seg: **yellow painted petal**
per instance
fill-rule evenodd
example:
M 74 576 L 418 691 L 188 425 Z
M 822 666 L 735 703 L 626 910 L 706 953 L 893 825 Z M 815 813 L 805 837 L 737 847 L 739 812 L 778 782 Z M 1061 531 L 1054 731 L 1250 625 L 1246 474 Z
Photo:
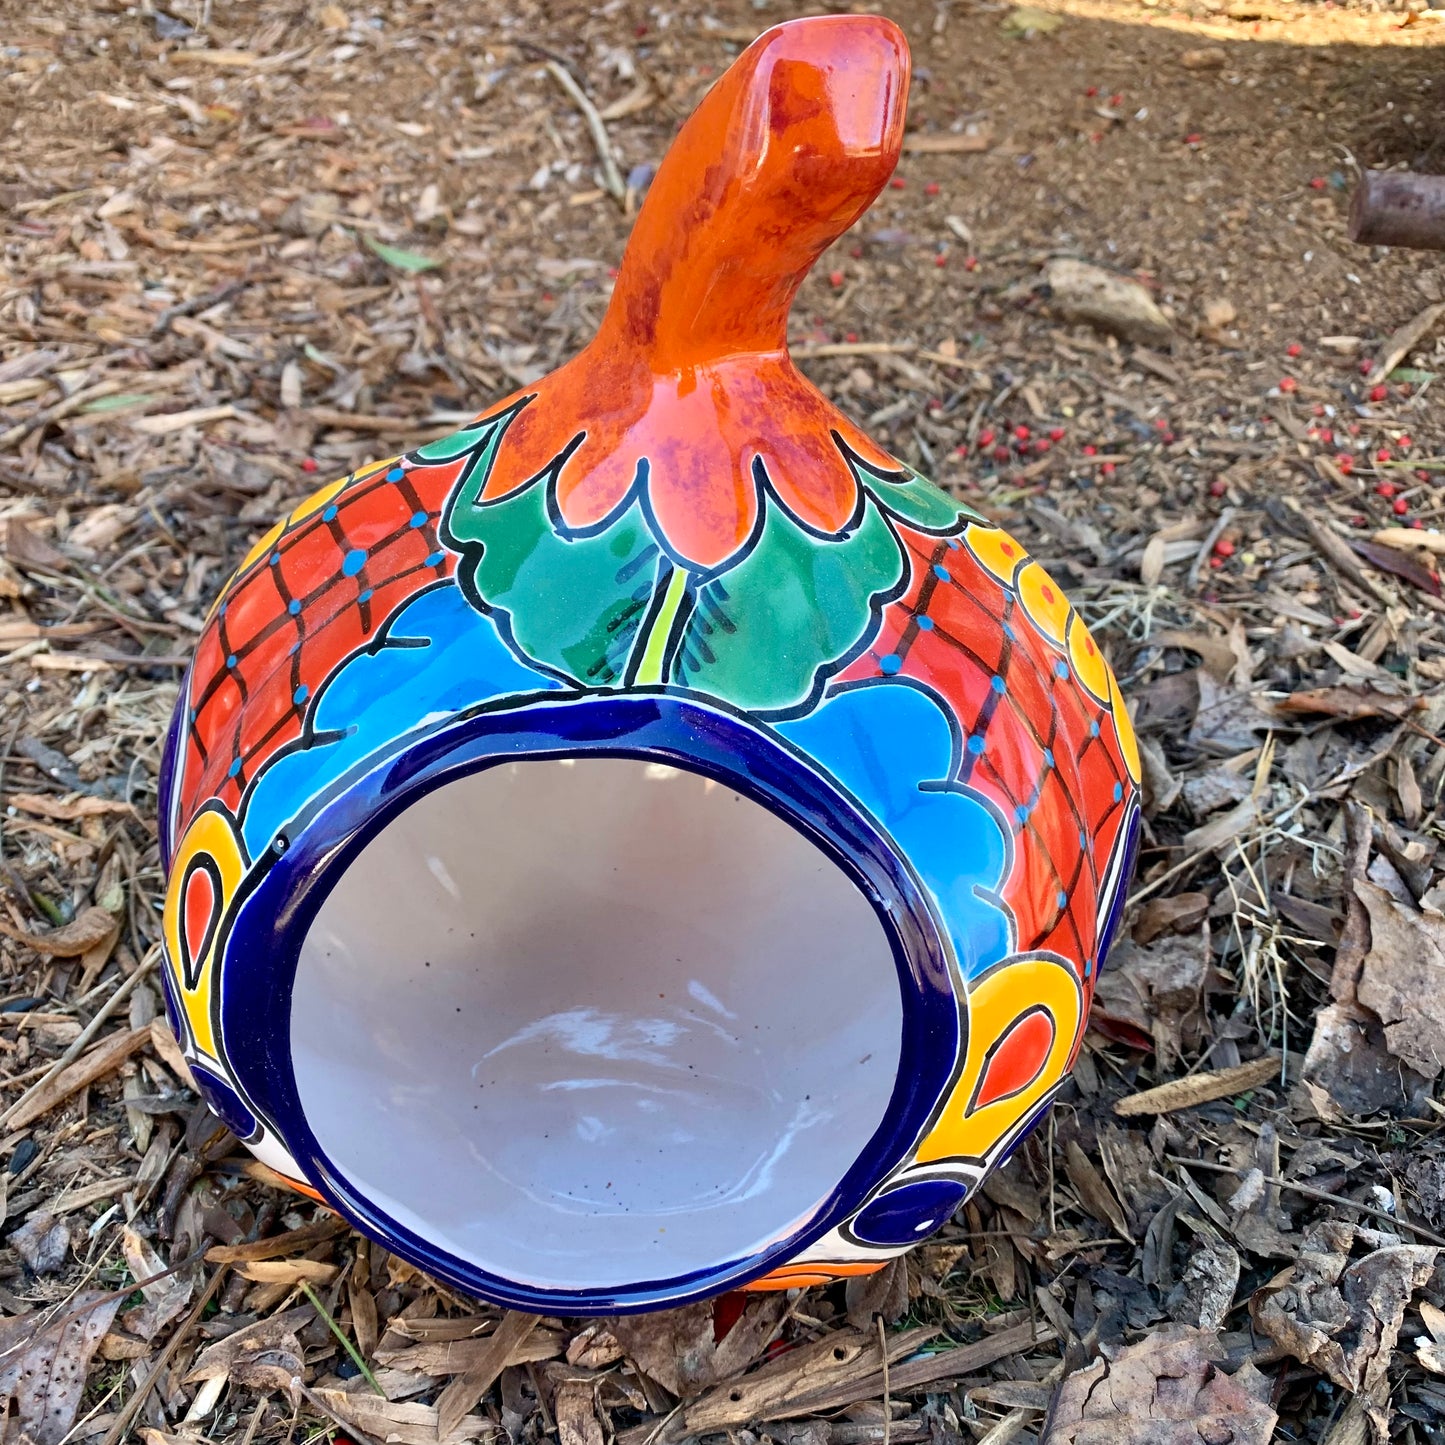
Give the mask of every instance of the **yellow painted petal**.
M 1072 609 L 1063 591 L 1036 561 L 1027 561 L 1017 574 L 1016 585 L 1020 603 L 1037 629 L 1061 650 L 1064 646 Z
M 1004 585 L 1012 587 L 1014 577 L 1021 563 L 1027 560 L 1027 554 L 1020 544 L 1000 529 L 971 523 L 964 531 L 964 541 L 980 565 Z
M 1140 782 L 1142 775 L 1141 760 L 1135 731 L 1117 682 L 1110 669 L 1109 675 L 1110 705 L 1122 755 L 1130 776 L 1135 783 Z
M 1099 703 L 1108 706 L 1113 677 L 1102 653 L 1077 612 L 1069 623 L 1067 640 L 1070 660 L 1078 680 Z

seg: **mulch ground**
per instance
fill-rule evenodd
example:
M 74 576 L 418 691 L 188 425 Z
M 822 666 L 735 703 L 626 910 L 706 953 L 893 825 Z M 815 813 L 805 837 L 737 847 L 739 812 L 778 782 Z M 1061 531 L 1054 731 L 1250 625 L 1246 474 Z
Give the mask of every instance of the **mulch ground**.
M 808 280 L 794 313 L 794 348 L 809 376 L 892 450 L 1016 531 L 1068 588 L 1111 654 L 1145 746 L 1148 825 L 1129 928 L 1104 977 L 1079 1071 L 1048 1124 L 935 1240 L 872 1281 L 619 1322 L 506 1317 L 459 1297 L 262 1178 L 203 1108 L 157 1015 L 160 875 L 154 822 L 160 739 L 208 600 L 257 535 L 320 481 L 438 434 L 571 355 L 596 326 L 637 198 L 679 121 L 753 33 L 795 11 L 783 4 L 338 3 L 0 4 L 0 1085 L 0 1387 L 7 1437 L 61 1441 L 457 1441 L 495 1437 L 652 1445 L 698 1435 L 830 1445 L 976 1440 L 1439 1440 L 1445 1423 L 1445 1163 L 1437 1085 L 1445 1054 L 1445 888 L 1437 862 L 1445 768 L 1445 607 L 1440 594 L 1445 286 L 1436 257 L 1352 247 L 1343 214 L 1359 166 L 1441 166 L 1442 25 L 1417 8 L 1210 1 L 1049 0 L 1023 11 L 975 0 L 898 0 L 916 61 L 910 145 L 894 184 Z M 1170 322 L 1173 339 L 1146 348 L 1061 319 L 1040 274 L 1057 255 L 1086 259 L 1142 283 Z M 566 67 L 601 113 L 627 197 L 611 197 L 590 131 L 547 61 Z

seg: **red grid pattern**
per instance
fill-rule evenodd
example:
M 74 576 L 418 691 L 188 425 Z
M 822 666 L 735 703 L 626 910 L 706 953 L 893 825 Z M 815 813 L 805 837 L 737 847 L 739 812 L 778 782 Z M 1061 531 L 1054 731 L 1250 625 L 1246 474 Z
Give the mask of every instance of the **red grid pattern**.
M 952 705 L 962 737 L 957 780 L 992 800 L 1014 839 L 1013 866 L 1001 889 L 1002 900 L 1015 917 L 1019 951 L 1047 950 L 1078 962 L 1086 979 L 1093 975 L 1100 925 L 1100 866 L 1113 852 L 1133 789 L 1108 708 L 1096 702 L 1074 678 L 1066 656 L 1037 629 L 1012 591 L 998 582 L 956 538 L 941 541 L 900 528 L 914 573 L 906 595 L 885 609 L 873 647 L 840 675 L 840 681 L 898 674 L 928 684 Z
M 181 831 L 202 801 L 214 796 L 234 810 L 246 785 L 269 759 L 301 734 L 307 706 L 335 668 L 379 633 L 393 614 L 425 586 L 453 574 L 457 557 L 442 546 L 437 533 L 441 513 L 464 459 L 418 467 L 399 459 L 353 475 L 327 504 L 308 511 L 309 503 L 261 556 L 232 579 L 202 634 L 190 678 L 190 710 L 179 799 Z M 276 673 L 285 671 L 286 686 L 277 685 Z

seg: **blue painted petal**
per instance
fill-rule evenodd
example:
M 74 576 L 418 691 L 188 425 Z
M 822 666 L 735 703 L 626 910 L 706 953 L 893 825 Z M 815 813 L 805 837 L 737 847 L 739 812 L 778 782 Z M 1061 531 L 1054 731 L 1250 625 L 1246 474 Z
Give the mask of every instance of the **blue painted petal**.
M 962 973 L 971 978 L 1001 960 L 1010 949 L 1009 920 L 1000 906 L 984 895 L 1000 887 L 1008 860 L 1007 841 L 994 814 L 974 795 L 960 791 L 926 790 L 919 785 L 948 780 L 954 763 L 954 742 L 947 720 L 934 698 L 912 686 L 882 682 L 837 693 L 809 716 L 775 725 L 779 733 L 809 754 L 860 801 L 889 834 L 930 891 L 952 940 Z
M 561 684 L 523 665 L 501 639 L 492 621 L 472 608 L 454 584 L 431 589 L 408 605 L 391 623 L 385 643 L 376 652 L 358 654 L 335 675 L 318 697 L 312 721 L 313 732 L 325 739 L 278 757 L 260 776 L 248 803 L 242 832 L 250 855 L 257 858 L 298 811 L 350 769 L 423 725 L 443 720 L 462 709 L 510 695 L 558 689 Z

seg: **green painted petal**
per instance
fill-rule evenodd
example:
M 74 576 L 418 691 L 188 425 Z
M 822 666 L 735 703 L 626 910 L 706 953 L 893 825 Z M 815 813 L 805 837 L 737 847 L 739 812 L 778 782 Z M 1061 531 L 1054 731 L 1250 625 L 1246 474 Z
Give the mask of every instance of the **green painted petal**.
M 500 437 L 501 429 L 493 419 L 481 425 L 473 426 L 426 444 L 412 454 L 421 461 L 434 464 L 449 461 L 473 448 L 486 447 L 485 465 L 489 465 L 493 446 L 485 446 L 488 441 L 494 442 Z
M 503 634 L 522 656 L 587 687 L 609 686 L 620 680 L 653 587 L 658 552 L 636 502 L 600 535 L 569 539 L 555 532 L 547 511 L 545 485 L 531 485 L 498 502 L 478 506 L 467 502 L 466 494 L 482 484 L 469 479 L 449 518 L 450 534 L 466 548 L 458 572 L 466 589 L 500 615 Z
M 875 601 L 898 585 L 905 567 L 901 546 L 878 507 L 868 505 L 856 533 L 822 542 L 802 530 L 783 509 L 770 502 L 760 542 L 742 561 L 699 589 L 673 662 L 671 681 L 717 696 L 747 710 L 770 711 L 792 707 L 808 698 L 818 671 L 849 653 L 870 628 Z
M 882 478 L 860 468 L 859 477 L 864 489 L 879 505 L 900 521 L 933 533 L 957 531 L 966 523 L 983 520 L 978 514 L 921 476 L 911 474 L 906 481 L 896 482 Z

